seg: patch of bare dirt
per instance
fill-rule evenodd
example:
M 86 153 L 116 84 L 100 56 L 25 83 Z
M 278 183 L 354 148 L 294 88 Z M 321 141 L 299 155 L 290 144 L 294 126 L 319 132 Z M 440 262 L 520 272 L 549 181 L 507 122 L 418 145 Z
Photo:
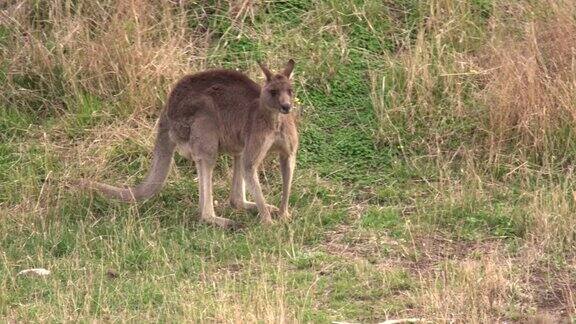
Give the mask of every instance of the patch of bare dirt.
M 565 318 L 576 315 L 576 273 L 567 269 L 549 265 L 532 265 L 526 269 L 527 283 L 531 288 L 535 303 L 540 311 L 550 314 L 554 314 L 560 318 Z M 568 263 L 574 264 L 574 259 Z
M 326 253 L 352 260 L 359 260 L 364 259 L 373 262 L 380 258 L 378 256 L 385 252 L 381 249 L 386 245 L 397 246 L 399 243 L 388 237 L 379 237 L 372 235 L 363 235 L 359 233 L 358 234 L 350 235 L 350 233 L 353 233 L 349 225 L 341 225 L 327 233 L 322 248 Z
M 405 268 L 417 273 L 431 271 L 441 262 L 449 260 L 463 260 L 469 258 L 477 259 L 484 255 L 502 253 L 502 243 L 495 240 L 485 241 L 456 241 L 437 236 L 414 237 L 410 240 L 397 239 L 383 234 L 355 232 L 349 225 L 341 225 L 326 233 L 322 249 L 328 254 L 355 261 L 363 260 L 384 267 L 396 266 Z

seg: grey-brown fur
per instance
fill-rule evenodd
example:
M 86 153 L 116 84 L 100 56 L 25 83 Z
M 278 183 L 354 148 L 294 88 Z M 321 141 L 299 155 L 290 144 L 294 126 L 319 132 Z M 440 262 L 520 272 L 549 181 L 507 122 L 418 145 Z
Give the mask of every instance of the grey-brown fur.
M 201 217 L 203 221 L 225 227 L 233 225 L 231 220 L 216 216 L 214 212 L 212 192 L 212 172 L 219 152 L 233 155 L 233 180 L 230 201 L 233 207 L 241 209 L 258 209 L 263 223 L 272 223 L 271 212 L 279 211 L 279 218 L 289 219 L 288 204 L 298 142 L 298 136 L 294 115 L 290 113 L 292 106 L 292 93 L 290 77 L 295 62 L 291 59 L 280 74 L 272 74 L 264 65 L 260 65 L 266 77 L 265 85 L 261 87 L 242 73 L 228 70 L 212 70 L 187 76 L 177 83 L 169 96 L 166 107 L 160 116 L 151 169 L 143 182 L 135 187 L 124 189 L 96 182 L 82 181 L 82 186 L 95 189 L 107 196 L 125 201 L 134 201 L 149 198 L 161 190 L 169 171 L 174 151 L 178 150 L 183 156 L 194 161 L 198 170 Z M 280 209 L 266 204 L 258 178 L 257 169 L 269 151 L 279 152 L 283 187 Z M 245 182 L 255 201 L 247 202 L 245 196 Z

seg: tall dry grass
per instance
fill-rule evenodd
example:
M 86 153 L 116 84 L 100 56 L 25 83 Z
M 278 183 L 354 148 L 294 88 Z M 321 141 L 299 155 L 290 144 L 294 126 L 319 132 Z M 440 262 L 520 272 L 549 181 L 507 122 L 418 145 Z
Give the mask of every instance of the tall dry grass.
M 108 103 L 120 105 L 129 110 L 144 111 L 157 108 L 166 94 L 166 89 L 184 74 L 199 68 L 205 61 L 205 51 L 209 41 L 209 32 L 202 24 L 201 10 L 196 11 L 183 3 L 164 1 L 109 1 L 81 2 L 62 0 L 50 1 L 9 1 L 1 17 L 3 26 L 11 32 L 12 38 L 6 53 L 8 60 L 7 87 L 1 95 L 6 104 L 38 111 L 69 110 L 73 112 L 76 99 L 88 93 L 96 96 Z
M 430 155 L 452 154 L 459 149 L 465 149 L 480 158 L 487 158 L 491 165 L 507 163 L 517 158 L 525 159 L 547 166 L 564 159 L 564 163 L 575 156 L 567 151 L 574 148 L 575 87 L 576 33 L 575 6 L 573 1 L 544 1 L 520 2 L 495 1 L 487 19 L 480 19 L 476 8 L 468 1 L 430 1 L 421 8 L 425 17 L 410 35 L 416 35 L 399 41 L 403 45 L 397 53 L 385 57 L 388 71 L 372 71 L 372 95 L 376 113 L 380 121 L 379 139 L 387 143 L 411 144 L 415 149 L 422 148 Z
M 576 97 L 576 22 L 574 18 L 576 7 L 574 1 L 540 1 L 533 5 L 525 4 L 501 5 L 490 23 L 492 36 L 485 51 L 481 65 L 492 70 L 485 77 L 482 92 L 482 101 L 488 108 L 489 116 L 486 127 L 489 131 L 488 145 L 491 159 L 497 161 L 499 155 L 511 149 L 522 152 L 524 156 L 529 156 L 529 152 L 537 152 L 543 164 L 549 165 L 573 148 L 570 142 L 573 138 L 576 113 L 574 105 Z M 509 20 L 521 20 L 516 27 L 510 28 Z

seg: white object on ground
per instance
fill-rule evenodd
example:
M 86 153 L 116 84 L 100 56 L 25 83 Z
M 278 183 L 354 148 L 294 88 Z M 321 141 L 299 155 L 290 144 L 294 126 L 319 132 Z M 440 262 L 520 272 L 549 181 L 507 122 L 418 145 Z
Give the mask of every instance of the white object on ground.
M 380 324 L 390 324 L 409 323 L 430 322 L 422 318 L 405 318 L 403 319 L 395 319 L 387 320 L 383 322 L 379 323 Z
M 36 268 L 32 269 L 28 269 L 20 271 L 17 275 L 19 276 L 23 275 L 34 276 L 47 276 L 51 274 L 52 273 L 48 270 L 43 268 Z

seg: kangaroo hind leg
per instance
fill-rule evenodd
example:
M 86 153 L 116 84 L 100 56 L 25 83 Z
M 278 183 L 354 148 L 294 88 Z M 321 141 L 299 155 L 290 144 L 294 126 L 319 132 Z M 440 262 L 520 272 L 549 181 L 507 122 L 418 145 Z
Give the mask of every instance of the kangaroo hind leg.
M 193 132 L 191 141 L 192 151 L 192 157 L 195 162 L 198 174 L 199 184 L 200 217 L 201 221 L 224 228 L 232 228 L 236 226 L 235 222 L 226 218 L 216 216 L 213 203 L 213 183 L 212 178 L 218 152 L 218 136 L 213 132 L 214 128 L 210 128 L 203 130 L 209 123 L 196 123 L 205 126 L 196 128 Z

